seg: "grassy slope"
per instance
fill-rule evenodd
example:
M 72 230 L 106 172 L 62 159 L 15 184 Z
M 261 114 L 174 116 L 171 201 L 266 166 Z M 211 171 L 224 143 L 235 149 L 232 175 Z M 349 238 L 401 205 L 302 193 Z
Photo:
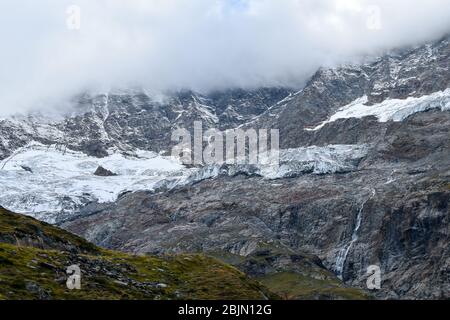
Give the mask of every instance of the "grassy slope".
M 82 239 L 62 230 L 24 216 L 13 214 L 0 208 L 0 299 L 261 299 L 265 297 L 278 298 L 256 281 L 250 279 L 241 272 L 212 258 L 199 255 L 185 255 L 163 258 L 136 256 L 100 249 Z M 82 271 L 82 290 L 71 290 L 66 289 L 66 268 L 73 264 L 78 264 Z
M 346 287 L 339 281 L 336 279 L 324 278 L 326 279 L 320 279 L 304 276 L 294 272 L 280 272 L 257 278 L 260 282 L 285 299 L 290 299 L 307 300 L 311 299 L 342 300 L 365 300 L 370 298 L 365 292 L 359 289 Z
M 307 300 L 327 299 L 336 300 L 364 300 L 373 298 L 368 293 L 360 289 L 347 286 L 332 273 L 326 269 L 312 256 L 296 253 L 284 247 L 271 244 L 260 244 L 258 250 L 253 254 L 247 257 L 243 257 L 219 252 L 215 252 L 209 253 L 213 256 L 228 264 L 234 265 L 239 269 L 248 274 L 284 299 Z

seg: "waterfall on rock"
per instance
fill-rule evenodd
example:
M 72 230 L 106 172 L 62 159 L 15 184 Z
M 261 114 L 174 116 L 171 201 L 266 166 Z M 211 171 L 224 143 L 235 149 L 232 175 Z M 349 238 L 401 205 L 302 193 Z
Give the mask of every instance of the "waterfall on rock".
M 364 207 L 368 201 L 374 197 L 376 192 L 373 188 L 372 195 L 365 200 L 361 205 L 358 212 L 355 225 L 350 242 L 345 245 L 339 252 L 336 258 L 336 261 L 334 269 L 339 279 L 343 280 L 343 276 L 345 264 L 348 255 L 355 242 L 358 240 L 358 232 L 361 226 L 363 214 Z

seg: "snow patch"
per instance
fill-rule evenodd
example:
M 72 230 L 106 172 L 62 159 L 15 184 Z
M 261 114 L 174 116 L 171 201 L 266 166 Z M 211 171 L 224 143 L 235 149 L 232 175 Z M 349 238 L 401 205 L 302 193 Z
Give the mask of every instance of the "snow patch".
M 411 97 L 403 100 L 397 99 L 388 99 L 379 104 L 371 105 L 367 105 L 368 99 L 366 95 L 341 108 L 327 120 L 316 127 L 312 129 L 304 129 L 308 131 L 316 131 L 322 129 L 326 124 L 334 122 L 340 119 L 355 118 L 363 118 L 369 116 L 376 116 L 380 122 L 386 122 L 391 121 L 400 122 L 412 115 L 416 113 L 423 112 L 433 109 L 439 109 L 442 111 L 446 111 L 450 110 L 450 89 L 446 89 L 445 91 L 441 91 L 428 95 L 417 98 Z

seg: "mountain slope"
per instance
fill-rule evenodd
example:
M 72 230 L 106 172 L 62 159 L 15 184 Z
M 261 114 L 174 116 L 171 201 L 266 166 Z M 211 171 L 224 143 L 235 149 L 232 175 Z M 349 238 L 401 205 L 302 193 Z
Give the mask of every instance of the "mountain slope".
M 383 169 L 371 168 L 357 172 L 335 175 L 303 175 L 296 178 L 278 180 L 271 183 L 259 177 L 236 176 L 205 181 L 167 193 L 154 194 L 142 192 L 124 195 L 115 204 L 92 208 L 92 213 L 65 223 L 63 227 L 102 246 L 133 252 L 161 253 L 166 252 L 199 252 L 222 251 L 245 257 L 251 256 L 262 243 L 279 243 L 295 252 L 304 252 L 318 256 L 326 268 L 341 276 L 346 283 L 355 287 L 366 288 L 367 266 L 378 265 L 382 271 L 382 290 L 377 292 L 379 298 L 448 298 L 449 286 L 449 233 L 450 171 L 444 172 L 433 170 L 423 172 L 418 169 Z M 360 229 L 355 228 L 360 218 Z M 291 270 L 287 267 L 278 271 Z
M 302 90 L 293 95 L 282 104 L 274 113 L 272 109 L 246 125 L 250 127 L 280 128 L 280 142 L 282 148 L 291 148 L 307 145 L 348 144 L 351 138 L 355 144 L 378 142 L 378 132 L 383 132 L 384 125 L 369 118 L 360 119 L 350 125 L 342 121 L 336 125 L 330 124 L 317 131 L 309 131 L 304 129 L 316 127 L 328 119 L 341 108 L 367 96 L 366 105 L 370 106 L 394 99 L 418 98 L 427 95 L 446 90 L 450 85 L 449 63 L 450 59 L 450 37 L 446 37 L 437 41 L 409 49 L 403 49 L 385 55 L 376 59 L 372 62 L 359 65 L 346 65 L 336 68 L 319 70 Z M 358 125 L 356 136 L 346 132 L 335 133 L 336 126 L 348 129 Z
M 14 214 L 0 208 L 0 299 L 258 299 L 275 298 L 277 297 L 255 281 L 248 278 L 241 272 L 214 259 L 199 255 L 184 255 L 162 258 L 143 256 L 134 256 L 102 249 L 64 231 L 29 218 Z M 70 291 L 66 286 L 66 268 L 72 265 L 78 265 L 81 269 L 81 290 Z
M 132 152 L 137 149 L 157 152 L 170 150 L 171 143 L 171 134 L 174 128 L 193 128 L 193 121 L 202 121 L 205 130 L 211 127 L 222 129 L 234 128 L 257 116 L 290 94 L 292 90 L 285 88 L 262 88 L 253 90 L 232 89 L 219 92 L 213 92 L 206 95 L 190 91 L 170 92 L 162 96 L 149 93 L 144 90 L 132 90 L 118 91 L 102 94 L 85 94 L 73 99 L 70 111 L 53 112 L 47 111 L 45 115 L 38 113 L 27 115 L 20 115 L 0 120 L 0 161 L 9 156 L 16 150 L 32 141 L 48 145 L 58 145 L 62 150 L 66 148 L 93 156 L 102 157 L 114 152 Z
M 448 94 L 450 49 L 449 40 L 445 38 L 433 43 L 387 55 L 367 64 L 319 71 L 302 91 L 290 95 L 243 126 L 281 128 L 281 147 L 345 145 L 367 146 L 368 150 L 351 170 L 316 174 L 312 171 L 305 171 L 271 181 L 254 173 L 203 181 L 192 186 L 179 188 L 160 194 L 140 192 L 126 195 L 113 204 L 86 208 L 85 216 L 66 222 L 65 227 L 99 244 L 133 252 L 191 252 L 219 250 L 246 257 L 253 254 L 260 242 L 277 241 L 288 248 L 318 256 L 326 267 L 342 278 L 346 284 L 364 288 L 367 268 L 372 265 L 380 266 L 382 273 L 382 288 L 376 295 L 381 298 L 432 298 L 447 299 L 449 291 L 449 235 L 450 133 L 450 118 Z M 355 113 L 327 121 L 350 105 Z M 383 118 L 392 107 L 396 116 Z
M 187 299 L 210 299 L 249 299 L 253 300 L 286 298 L 291 299 L 366 299 L 370 296 L 363 291 L 345 286 L 321 265 L 317 258 L 295 254 L 291 251 L 271 245 L 266 245 L 252 257 L 245 258 L 216 251 L 207 256 L 200 254 L 184 254 L 159 256 L 133 255 L 99 248 L 83 239 L 55 227 L 21 215 L 14 214 L 0 207 L 0 299 Z M 75 264 L 81 268 L 81 290 L 68 290 L 66 286 L 67 275 L 66 268 Z M 291 267 L 291 276 L 286 278 L 282 284 L 271 282 L 274 277 L 285 276 L 274 267 L 273 260 L 285 266 L 288 260 Z M 230 265 L 235 265 L 256 280 L 250 278 Z M 266 281 L 269 286 L 265 287 L 255 280 Z M 275 288 L 271 292 L 266 288 Z
M 304 274 L 293 266 L 291 256 L 317 256 L 325 268 L 313 263 L 315 271 L 324 271 L 333 283 L 339 276 L 347 286 L 365 288 L 368 266 L 379 266 L 382 273 L 382 289 L 375 294 L 380 298 L 417 299 L 447 299 L 450 291 L 449 246 L 450 125 L 449 78 L 450 45 L 447 37 L 431 43 L 390 53 L 366 63 L 319 70 L 301 90 L 266 88 L 250 91 L 234 90 L 206 95 L 189 92 L 173 93 L 163 99 L 131 90 L 92 97 L 85 95 L 75 101 L 78 113 L 57 121 L 31 116 L 0 121 L 0 134 L 3 158 L 17 150 L 25 150 L 17 157 L 4 158 L 0 175 L 14 182 L 16 188 L 4 182 L 8 192 L 6 204 L 24 204 L 22 212 L 53 221 L 101 246 L 133 253 L 218 253 L 219 257 L 237 256 L 245 261 L 234 264 L 269 285 L 286 284 L 276 292 L 300 298 L 304 292 L 295 285 L 303 281 Z M 190 130 L 194 121 L 203 121 L 204 128 L 280 128 L 283 160 L 279 169 L 269 170 L 256 166 L 215 166 L 200 168 L 183 168 L 173 176 L 167 175 L 156 184 L 147 182 L 161 176 L 160 168 L 151 164 L 147 171 L 136 168 L 121 171 L 122 162 L 118 161 L 108 167 L 111 156 L 139 162 L 142 150 L 167 151 L 171 148 L 170 134 L 174 128 L 185 127 Z M 56 154 L 64 165 L 75 149 L 83 160 L 69 174 L 49 160 Z M 56 213 L 38 209 L 39 190 L 54 192 L 51 204 L 61 204 Z M 268 264 L 260 263 L 260 247 L 268 243 L 287 249 L 282 255 L 268 253 Z M 18 149 L 31 141 L 36 140 L 42 144 L 37 159 L 29 156 L 29 149 Z M 107 177 L 93 177 L 98 165 L 119 175 Z M 114 187 L 108 201 L 99 201 L 98 192 L 103 193 L 105 185 Z M 48 177 L 39 170 L 34 170 L 33 162 L 48 170 Z M 313 279 L 320 280 L 320 272 L 313 272 Z M 72 207 L 74 197 L 82 200 Z M 81 182 L 72 188 L 70 182 Z

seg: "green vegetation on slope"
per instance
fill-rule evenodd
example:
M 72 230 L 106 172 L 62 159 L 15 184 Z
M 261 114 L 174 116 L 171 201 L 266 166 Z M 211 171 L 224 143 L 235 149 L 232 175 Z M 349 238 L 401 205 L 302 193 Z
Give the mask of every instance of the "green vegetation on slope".
M 233 267 L 225 265 L 217 260 L 201 255 L 183 255 L 163 258 L 130 255 L 98 248 L 84 240 L 59 229 L 27 217 L 11 213 L 0 208 L 0 299 L 7 299 L 253 299 L 278 298 L 261 285 Z M 81 290 L 69 290 L 66 286 L 67 275 L 65 270 L 72 265 L 79 265 L 82 273 Z
M 370 299 L 371 297 L 368 293 L 360 289 L 348 287 L 331 272 L 324 268 L 321 261 L 316 257 L 302 253 L 296 252 L 292 250 L 274 242 L 275 243 L 260 243 L 257 250 L 246 258 L 228 253 L 214 252 L 210 254 L 225 262 L 225 263 L 233 265 L 248 275 L 260 282 L 273 292 L 279 295 L 284 299 L 297 300 L 316 300 L 320 299 L 335 300 L 357 300 Z
M 88 242 L 82 238 L 48 224 L 26 216 L 12 213 L 0 207 L 0 243 L 7 243 L 15 245 L 19 247 L 35 247 L 43 249 L 50 249 L 61 250 L 71 252 L 88 253 L 92 254 L 99 253 L 99 249 L 94 245 Z
M 304 276 L 300 274 L 292 272 L 281 272 L 267 275 L 257 278 L 260 282 L 285 299 L 307 300 L 316 299 L 320 299 L 333 300 L 337 299 L 348 300 L 365 300 L 369 298 L 368 295 L 361 290 L 354 288 L 344 287 L 342 283 L 337 280 L 333 280 L 328 278 L 320 279 Z

